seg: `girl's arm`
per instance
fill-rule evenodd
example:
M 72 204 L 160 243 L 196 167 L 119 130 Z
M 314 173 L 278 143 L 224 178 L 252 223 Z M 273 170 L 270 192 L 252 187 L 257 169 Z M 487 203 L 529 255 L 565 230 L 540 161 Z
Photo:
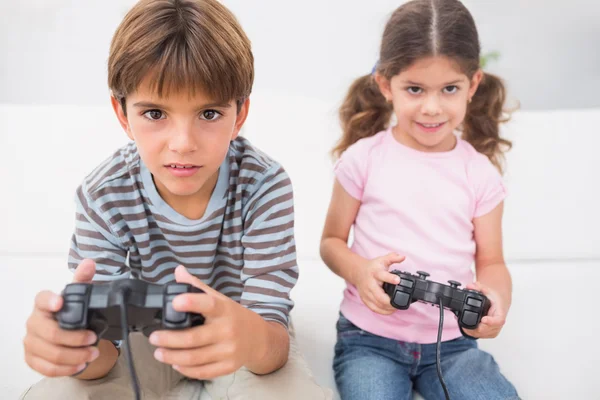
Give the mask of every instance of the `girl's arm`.
M 321 257 L 327 266 L 336 274 L 356 286 L 354 273 L 360 266 L 365 264 L 366 260 L 349 249 L 347 244 L 350 230 L 359 210 L 361 202 L 348 194 L 336 178 L 334 185 L 333 191 L 322 235 L 320 247 L 320 253 Z
M 349 195 L 340 183 L 336 180 L 334 184 L 333 192 L 321 240 L 320 251 L 321 256 L 326 265 L 336 274 L 355 286 L 358 290 L 360 296 L 365 305 L 375 312 L 385 315 L 391 314 L 396 311 L 390 304 L 390 298 L 383 290 L 382 286 L 384 281 L 393 284 L 399 284 L 399 277 L 387 271 L 392 264 L 402 262 L 405 258 L 393 253 L 372 260 L 368 260 L 352 252 L 347 245 L 350 229 L 356 218 L 361 202 Z
M 492 304 L 488 316 L 482 318 L 480 326 L 469 334 L 476 337 L 488 338 L 497 336 L 504 325 L 506 317 L 512 302 L 512 282 L 510 274 L 505 264 L 503 253 L 502 232 L 503 203 L 500 203 L 494 210 L 483 216 L 474 219 L 474 235 L 476 246 L 475 264 L 477 281 L 467 287 L 481 291 L 489 298 Z

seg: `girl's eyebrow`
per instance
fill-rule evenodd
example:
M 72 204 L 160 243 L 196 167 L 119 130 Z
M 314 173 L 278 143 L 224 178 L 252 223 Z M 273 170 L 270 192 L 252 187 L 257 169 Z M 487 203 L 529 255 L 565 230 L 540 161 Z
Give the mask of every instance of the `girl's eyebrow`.
M 427 86 L 420 83 L 408 80 L 404 80 L 403 83 L 415 86 L 425 87 Z M 463 80 L 462 79 L 458 79 L 447 83 L 444 83 L 443 86 L 448 86 L 463 82 Z

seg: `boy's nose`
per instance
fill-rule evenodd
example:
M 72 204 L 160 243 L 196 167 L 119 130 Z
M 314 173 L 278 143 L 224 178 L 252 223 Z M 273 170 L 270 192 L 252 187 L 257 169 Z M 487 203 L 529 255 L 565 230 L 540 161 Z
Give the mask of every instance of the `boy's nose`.
M 182 154 L 192 152 L 197 150 L 197 145 L 194 139 L 193 134 L 191 127 L 178 126 L 173 133 L 169 142 L 169 150 Z

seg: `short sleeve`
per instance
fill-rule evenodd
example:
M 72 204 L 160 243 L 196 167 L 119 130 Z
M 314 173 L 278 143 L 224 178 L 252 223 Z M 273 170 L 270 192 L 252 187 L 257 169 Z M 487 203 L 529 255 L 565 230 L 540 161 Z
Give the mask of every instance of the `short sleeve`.
M 352 145 L 347 149 L 342 154 L 335 164 L 334 171 L 336 178 L 349 195 L 358 200 L 362 200 L 367 173 L 368 148 L 362 140 Z
M 500 173 L 487 157 L 481 154 L 477 154 L 477 157 L 470 163 L 469 174 L 473 186 L 475 197 L 475 201 L 474 218 L 478 218 L 487 214 L 500 204 L 507 196 L 507 189 L 504 181 Z
M 244 218 L 244 234 L 242 238 L 244 267 L 241 276 L 244 287 L 241 299 L 241 304 L 262 316 L 266 320 L 276 321 L 287 327 L 289 322 L 289 314 L 294 304 L 289 294 L 299 278 L 294 233 L 294 204 L 292 183 L 286 171 L 279 164 L 273 164 L 261 182 L 254 186 L 255 190 L 249 201 L 249 210 Z

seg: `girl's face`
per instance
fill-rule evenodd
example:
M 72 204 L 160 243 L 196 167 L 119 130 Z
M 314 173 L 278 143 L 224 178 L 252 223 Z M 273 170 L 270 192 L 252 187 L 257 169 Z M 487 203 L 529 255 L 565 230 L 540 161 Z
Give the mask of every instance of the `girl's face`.
M 421 59 L 388 80 L 377 73 L 376 79 L 382 93 L 387 100 L 392 102 L 397 121 L 393 131 L 395 138 L 403 144 L 420 151 L 431 152 L 442 152 L 452 150 L 457 142 L 453 131 L 463 122 L 469 101 L 476 91 L 484 72 L 480 70 L 470 79 L 461 71 L 456 63 L 445 57 L 432 57 Z

